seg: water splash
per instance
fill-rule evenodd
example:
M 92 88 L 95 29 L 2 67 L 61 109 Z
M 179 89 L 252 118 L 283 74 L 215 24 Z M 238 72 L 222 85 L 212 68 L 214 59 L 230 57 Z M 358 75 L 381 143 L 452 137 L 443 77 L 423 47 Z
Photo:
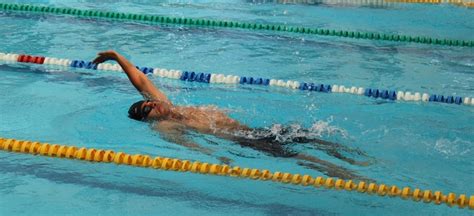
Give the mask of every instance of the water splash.
M 434 148 L 435 150 L 443 155 L 447 158 L 450 158 L 454 156 L 464 156 L 468 155 L 471 151 L 470 147 L 473 143 L 459 138 L 453 139 L 455 140 L 451 140 L 444 138 L 442 138 L 435 141 Z
M 341 128 L 331 125 L 334 117 L 329 117 L 326 121 L 320 120 L 312 124 L 312 126 L 308 128 L 304 128 L 301 124 L 295 123 L 289 125 L 275 124 L 269 127 L 260 128 L 249 131 L 239 131 L 233 132 L 233 135 L 240 137 L 251 139 L 273 138 L 276 141 L 283 143 L 290 142 L 295 140 L 299 138 L 304 138 L 309 139 L 314 138 L 318 138 L 330 136 L 341 136 L 344 138 L 348 138 L 348 132 Z
M 465 63 L 461 63 L 463 66 L 474 67 L 474 62 L 467 62 Z

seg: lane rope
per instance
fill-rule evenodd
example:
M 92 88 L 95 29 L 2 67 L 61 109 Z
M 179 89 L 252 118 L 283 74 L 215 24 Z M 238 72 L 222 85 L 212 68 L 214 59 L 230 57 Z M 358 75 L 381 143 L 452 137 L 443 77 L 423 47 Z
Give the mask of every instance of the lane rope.
M 281 4 L 296 4 L 313 5 L 317 5 L 321 4 L 326 5 L 347 6 L 361 6 L 382 7 L 386 7 L 391 6 L 394 4 L 390 2 L 386 2 L 385 0 L 275 0 L 270 2 Z
M 384 0 L 385 2 L 394 3 L 407 3 L 426 4 L 450 4 L 463 7 L 474 8 L 474 2 L 471 2 L 459 0 Z
M 388 7 L 393 6 L 397 3 L 411 3 L 434 4 L 452 4 L 457 6 L 466 7 L 474 7 L 474 2 L 465 1 L 461 0 L 276 0 L 275 3 L 284 4 L 306 4 L 310 5 L 313 4 L 317 5 L 318 4 L 322 4 L 342 6 L 355 6 Z
M 449 96 L 416 92 L 388 90 L 384 89 L 357 87 L 356 86 L 348 87 L 343 85 L 317 84 L 310 82 L 302 82 L 290 80 L 281 80 L 264 78 L 229 75 L 210 73 L 203 73 L 190 71 L 170 70 L 161 68 L 141 67 L 136 67 L 145 74 L 163 78 L 178 79 L 183 81 L 219 84 L 230 84 L 253 85 L 277 87 L 287 88 L 296 90 L 326 93 L 340 93 L 364 96 L 371 98 L 393 101 L 420 102 L 440 103 L 462 105 L 474 106 L 474 97 Z M 26 63 L 50 65 L 58 65 L 68 67 L 107 71 L 123 71 L 119 64 L 104 63 L 96 65 L 89 61 L 75 60 L 60 58 L 56 58 L 9 53 L 0 53 L 0 61 L 6 61 L 12 63 Z
M 333 36 L 358 39 L 379 40 L 387 41 L 406 42 L 441 45 L 469 47 L 474 47 L 474 40 L 439 39 L 430 37 L 412 36 L 391 34 L 338 30 L 281 25 L 269 24 L 262 24 L 242 22 L 192 18 L 137 14 L 105 11 L 89 10 L 83 10 L 71 8 L 63 8 L 33 5 L 0 3 L 0 10 L 7 11 L 14 11 L 33 12 L 45 14 L 66 15 L 79 17 L 96 18 L 119 20 L 130 20 L 143 22 L 169 24 L 200 26 L 206 26 L 230 28 L 235 28 L 253 30 L 261 30 L 281 32 L 288 32 L 306 34 L 328 36 Z
M 278 172 L 272 172 L 266 169 L 242 168 L 238 166 L 232 166 L 194 161 L 182 160 L 174 158 L 158 157 L 153 157 L 148 155 L 134 154 L 134 155 L 122 152 L 115 152 L 111 150 L 105 150 L 45 143 L 38 142 L 3 138 L 0 137 L 0 149 L 9 152 L 17 152 L 35 155 L 59 158 L 83 160 L 93 162 L 110 163 L 114 163 L 118 165 L 127 165 L 137 167 L 150 168 L 180 172 L 191 172 L 201 174 L 220 176 L 224 176 L 254 180 L 271 181 L 280 183 L 306 186 L 321 187 L 338 191 L 355 191 L 372 195 L 376 194 L 382 197 L 397 197 L 408 200 L 421 201 L 438 205 L 442 203 L 451 207 L 456 205 L 460 208 L 469 207 L 472 211 L 474 208 L 474 194 L 469 197 L 464 194 L 458 196 L 454 193 L 443 194 L 441 191 L 424 190 L 416 188 L 407 187 L 401 188 L 394 185 L 390 186 L 385 184 L 370 183 L 362 181 L 337 179 L 337 178 L 314 177 L 306 175 Z

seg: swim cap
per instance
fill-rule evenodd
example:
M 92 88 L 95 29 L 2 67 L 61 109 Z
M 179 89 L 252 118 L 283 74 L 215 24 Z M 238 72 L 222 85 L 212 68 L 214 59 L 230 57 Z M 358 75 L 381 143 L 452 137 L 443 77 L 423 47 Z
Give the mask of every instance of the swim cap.
M 139 121 L 143 121 L 145 118 L 146 113 L 143 113 L 142 108 L 142 104 L 146 102 L 145 100 L 141 100 L 131 105 L 128 112 L 129 116 L 129 118 L 131 118 Z

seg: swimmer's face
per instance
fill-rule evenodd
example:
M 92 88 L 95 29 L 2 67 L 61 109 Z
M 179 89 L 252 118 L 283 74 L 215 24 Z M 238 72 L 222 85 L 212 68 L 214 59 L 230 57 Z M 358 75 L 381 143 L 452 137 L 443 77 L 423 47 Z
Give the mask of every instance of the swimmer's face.
M 155 100 L 149 100 L 143 103 L 141 108 L 143 113 L 147 113 L 149 114 L 145 115 L 145 120 L 160 120 L 166 118 L 171 114 L 170 104 Z

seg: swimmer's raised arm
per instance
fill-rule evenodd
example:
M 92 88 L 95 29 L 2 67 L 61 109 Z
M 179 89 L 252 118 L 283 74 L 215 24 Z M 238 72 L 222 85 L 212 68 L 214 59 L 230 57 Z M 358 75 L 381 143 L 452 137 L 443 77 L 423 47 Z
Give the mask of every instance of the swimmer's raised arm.
M 151 99 L 162 101 L 171 104 L 171 103 L 165 94 L 158 89 L 147 77 L 147 76 L 140 71 L 129 61 L 124 57 L 115 51 L 111 50 L 98 53 L 98 57 L 93 60 L 93 63 L 98 64 L 104 62 L 108 60 L 115 60 L 122 68 L 127 75 L 129 79 L 136 89 L 142 94 L 147 97 L 151 97 Z

